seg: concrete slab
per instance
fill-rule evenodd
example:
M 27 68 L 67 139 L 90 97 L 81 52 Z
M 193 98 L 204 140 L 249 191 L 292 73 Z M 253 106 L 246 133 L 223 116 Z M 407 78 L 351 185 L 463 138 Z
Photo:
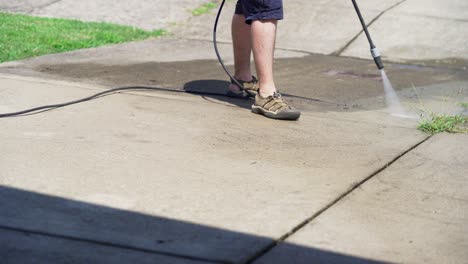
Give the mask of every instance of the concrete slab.
M 468 2 L 461 0 L 447 0 L 442 2 L 435 0 L 407 0 L 395 9 L 395 13 L 396 12 L 403 14 L 419 16 L 433 17 L 442 19 L 447 20 L 451 20 L 468 21 L 467 13 L 468 7 Z
M 466 14 L 468 8 L 464 2 L 459 0 L 453 0 L 445 2 L 431 1 L 408 0 L 406 1 L 385 1 L 359 2 L 362 13 L 367 23 L 382 15 L 370 28 L 371 34 L 385 59 L 392 61 L 426 63 L 423 61 L 444 60 L 437 62 L 449 64 L 455 58 L 462 61 L 455 63 L 464 67 L 468 66 L 466 62 L 468 50 L 464 35 L 468 36 Z M 350 42 L 362 29 L 350 1 L 285 1 L 285 20 L 279 23 L 277 48 L 305 51 L 320 54 L 332 54 L 339 53 L 340 55 L 370 59 L 369 45 L 363 33 L 356 41 Z M 206 40 L 211 39 L 212 23 L 208 23 L 210 15 L 214 21 L 214 13 L 189 19 L 190 27 L 180 26 L 180 30 L 175 29 L 176 34 L 183 37 Z M 234 4 L 227 3 L 219 28 L 219 41 L 230 42 L 230 20 L 233 12 Z M 343 51 L 341 50 L 351 42 L 350 46 Z
M 166 28 L 175 23 L 183 22 L 192 16 L 191 10 L 198 7 L 207 1 L 205 0 L 182 0 L 160 1 L 144 1 L 134 0 L 130 1 L 118 0 L 103 0 L 97 1 L 85 0 L 81 1 L 65 0 L 51 1 L 53 0 L 29 1 L 20 1 L 20 3 L 13 3 L 7 0 L 0 0 L 0 10 L 24 13 L 36 16 L 76 19 L 85 21 L 108 22 L 132 26 L 148 30 Z
M 164 263 L 187 264 L 207 264 L 212 262 L 199 261 L 187 259 L 181 257 L 169 256 L 162 254 L 149 253 L 127 248 L 116 247 L 83 241 L 48 236 L 5 229 L 0 229 L 0 254 L 2 257 L 2 263 L 8 264 L 17 263 L 27 264 L 32 263 L 107 263 Z
M 256 263 L 310 263 L 315 261 L 330 263 L 362 263 L 342 258 L 331 258 L 319 252 L 315 254 L 299 250 L 299 246 L 374 260 L 395 263 L 466 263 L 468 256 L 466 249 L 468 245 L 468 179 L 467 172 L 468 135 L 441 134 L 434 137 L 413 150 L 314 220 L 287 240 L 287 244 L 278 246 Z
M 126 245 L 134 247 L 208 259 L 239 262 L 254 255 L 359 182 L 426 137 L 415 129 L 376 123 L 328 119 L 326 113 L 304 113 L 299 122 L 278 122 L 254 115 L 241 107 L 231 107 L 188 94 L 154 92 L 142 94 L 120 94 L 42 114 L 1 120 L 0 140 L 2 147 L 0 158 L 3 209 L 0 218 L 0 225 Z M 9 109 L 65 100 L 91 94 L 90 90 L 63 83 L 55 84 L 37 80 L 10 77 L 2 78 L 1 103 Z M 382 116 L 375 112 L 363 112 L 372 120 L 382 120 Z M 154 243 L 155 236 L 171 243 Z
M 468 20 L 451 19 L 449 14 L 443 17 L 431 16 L 419 13 L 426 9 L 417 9 L 414 13 L 407 10 L 413 10 L 408 5 L 413 2 L 408 1 L 407 5 L 403 4 L 385 14 L 370 27 L 374 40 L 380 51 L 384 59 L 407 62 L 413 61 L 434 60 L 440 60 L 454 58 L 461 59 L 464 67 L 468 67 L 468 44 L 466 40 L 468 33 Z M 349 46 L 341 55 L 364 58 L 369 58 L 369 51 L 367 42 L 365 35 L 361 35 L 358 39 Z M 462 13 L 466 15 L 468 8 L 458 10 L 454 5 L 450 12 L 456 14 Z M 429 9 L 436 6 L 423 4 Z M 447 8 L 449 8 L 444 1 L 443 5 Z
M 4 0 L 0 0 L 0 10 L 8 12 L 29 13 L 33 12 L 36 9 L 42 8 L 54 3 L 57 0 L 30 0 L 16 1 Z

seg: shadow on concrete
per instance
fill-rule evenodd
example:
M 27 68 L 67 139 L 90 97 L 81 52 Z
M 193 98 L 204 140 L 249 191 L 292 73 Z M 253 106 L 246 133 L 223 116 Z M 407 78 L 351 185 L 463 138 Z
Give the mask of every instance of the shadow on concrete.
M 184 221 L 113 208 L 4 186 L 0 186 L 0 198 L 2 202 L 2 209 L 0 215 L 0 254 L 3 263 L 125 263 L 133 262 L 144 263 L 241 263 L 253 260 L 264 250 L 275 245 L 273 239 Z M 376 261 L 283 242 L 281 247 L 275 248 L 274 253 L 280 263 L 383 263 Z M 158 206 L 156 200 L 154 206 Z
M 216 103 L 223 103 L 228 106 L 235 106 L 246 109 L 250 109 L 254 100 L 250 99 L 234 98 L 226 96 L 230 83 L 226 81 L 211 79 L 213 80 L 198 80 L 192 81 L 185 83 L 183 88 L 187 93 L 196 94 L 201 96 L 205 99 L 211 102 Z
M 191 93 L 209 95 L 218 95 L 222 96 L 226 94 L 230 83 L 226 81 L 220 80 L 210 79 L 206 79 L 208 80 L 196 80 L 185 83 L 183 88 L 186 92 Z
M 183 89 L 188 93 L 200 95 L 203 98 L 213 103 L 222 104 L 228 106 L 235 106 L 250 110 L 254 100 L 253 98 L 234 98 L 226 96 L 230 83 L 226 81 L 211 79 L 213 80 L 197 80 L 188 82 L 185 84 Z M 280 93 L 297 108 L 301 110 L 307 110 L 317 112 L 323 112 L 332 110 L 337 111 L 349 111 L 353 110 L 357 111 L 360 109 L 352 109 L 348 108 L 344 109 L 338 104 L 331 102 L 322 101 L 318 99 L 312 98 L 286 93 Z M 311 107 L 311 103 L 317 104 Z

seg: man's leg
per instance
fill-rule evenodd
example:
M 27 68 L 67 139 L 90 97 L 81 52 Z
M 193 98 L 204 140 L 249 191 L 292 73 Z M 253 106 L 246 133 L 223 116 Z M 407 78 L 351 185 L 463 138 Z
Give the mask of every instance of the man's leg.
M 235 73 L 234 77 L 238 80 L 245 81 L 252 81 L 252 75 L 250 67 L 251 55 L 252 48 L 251 31 L 251 26 L 245 23 L 245 16 L 240 14 L 234 14 L 232 22 L 232 36 L 234 53 L 235 69 Z M 239 91 L 239 87 L 231 84 L 230 89 L 234 91 Z
M 256 71 L 258 76 L 260 89 L 259 92 L 262 97 L 266 97 L 272 95 L 276 92 L 276 88 L 273 77 L 273 65 L 276 36 L 277 20 L 256 20 L 252 22 L 251 29 L 252 37 L 252 47 L 255 61 Z
M 266 20 L 260 19 L 252 21 L 252 46 L 257 74 L 259 79 L 259 93 L 256 95 L 254 104 L 252 106 L 252 110 L 254 113 L 261 114 L 270 118 L 276 119 L 297 120 L 301 115 L 300 111 L 291 107 L 277 91 L 273 77 L 273 71 L 274 53 L 276 37 L 277 19 L 272 19 Z
M 235 50 L 236 77 L 246 77 L 250 76 L 250 54 L 252 49 L 253 51 L 257 74 L 259 78 L 259 83 L 255 82 L 254 89 L 260 91 L 255 96 L 255 101 L 252 107 L 252 112 L 266 116 L 270 118 L 277 119 L 297 120 L 300 116 L 300 111 L 290 107 L 281 95 L 277 92 L 273 77 L 273 63 L 276 38 L 276 33 L 277 21 L 283 19 L 283 5 L 282 0 L 238 0 L 235 14 L 244 15 L 235 17 L 233 21 L 233 39 Z M 250 31 L 250 47 L 245 35 Z M 244 16 L 247 23 L 251 25 L 249 31 L 244 22 Z

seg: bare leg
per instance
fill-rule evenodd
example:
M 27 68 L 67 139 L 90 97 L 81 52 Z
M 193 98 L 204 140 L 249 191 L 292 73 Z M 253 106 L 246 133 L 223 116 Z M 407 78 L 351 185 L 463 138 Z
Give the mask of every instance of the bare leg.
M 273 64 L 276 36 L 277 20 L 257 20 L 252 22 L 252 45 L 256 69 L 258 76 L 260 87 L 260 94 L 262 97 L 266 97 L 276 92 L 276 88 L 273 77 Z
M 235 69 L 235 73 L 234 77 L 239 80 L 245 81 L 249 81 L 252 79 L 252 75 L 250 67 L 251 53 L 252 48 L 251 33 L 251 26 L 245 23 L 245 18 L 243 15 L 235 14 L 232 21 L 232 36 L 234 52 Z M 237 86 L 231 84 L 230 89 L 233 90 L 240 90 Z

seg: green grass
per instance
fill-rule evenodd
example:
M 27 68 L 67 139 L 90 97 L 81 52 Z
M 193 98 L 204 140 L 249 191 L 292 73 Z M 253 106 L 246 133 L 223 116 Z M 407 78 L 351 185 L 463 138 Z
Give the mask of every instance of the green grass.
M 459 115 L 455 116 L 433 114 L 428 118 L 424 119 L 419 123 L 418 129 L 428 133 L 433 134 L 444 132 L 457 133 L 468 133 L 468 128 L 463 126 L 464 124 L 468 122 L 468 117 Z
M 199 7 L 192 10 L 192 15 L 197 16 L 202 15 L 208 13 L 213 9 L 217 7 L 219 5 L 215 2 L 208 2 Z
M 145 39 L 151 37 L 156 37 L 164 35 L 167 31 L 163 30 L 147 31 L 131 27 L 118 25 L 107 23 L 83 22 L 75 20 L 61 19 L 43 18 L 14 14 L 0 13 L 0 62 L 12 61 L 46 54 L 62 52 L 85 48 L 96 47 L 108 44 L 112 44 Z

